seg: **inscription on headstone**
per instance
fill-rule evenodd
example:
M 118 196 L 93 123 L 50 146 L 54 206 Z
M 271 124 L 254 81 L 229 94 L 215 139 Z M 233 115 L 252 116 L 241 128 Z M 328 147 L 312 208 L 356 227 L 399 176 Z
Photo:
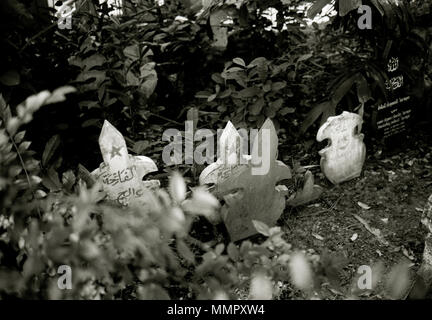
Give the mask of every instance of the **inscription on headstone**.
M 366 148 L 363 142 L 364 135 L 358 132 L 363 121 L 360 115 L 344 111 L 341 115 L 333 117 L 329 117 L 325 123 L 320 128 L 317 134 L 317 141 L 321 142 L 326 139 L 330 139 L 330 145 L 319 151 L 321 158 L 320 164 L 322 170 L 325 175 L 334 185 L 354 178 L 360 175 L 365 160 Z
M 396 53 L 387 59 L 386 72 L 389 79 L 385 82 L 385 87 L 387 91 L 387 100 L 378 105 L 376 112 L 376 121 L 375 126 L 378 133 L 382 138 L 386 139 L 401 133 L 406 129 L 412 115 L 411 101 L 411 97 L 405 93 L 404 87 L 406 84 L 406 80 L 401 70 L 401 61 L 399 56 Z
M 158 188 L 160 184 L 158 180 L 143 181 L 142 178 L 147 174 L 158 170 L 156 165 L 151 158 L 143 156 L 132 156 L 128 154 L 126 143 L 121 133 L 113 126 L 109 122 L 105 120 L 100 136 L 99 140 L 102 156 L 104 161 L 98 169 L 94 170 L 91 174 L 97 181 L 101 182 L 103 190 L 106 192 L 109 199 L 117 202 L 122 205 L 129 205 L 135 198 L 141 204 L 146 202 L 148 190 Z

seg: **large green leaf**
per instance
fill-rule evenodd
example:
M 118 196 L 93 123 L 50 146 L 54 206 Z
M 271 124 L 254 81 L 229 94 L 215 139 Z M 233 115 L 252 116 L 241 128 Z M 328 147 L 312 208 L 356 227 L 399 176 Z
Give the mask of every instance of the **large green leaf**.
M 362 5 L 362 0 L 339 0 L 339 15 L 343 17 L 344 16 L 348 14 L 351 11 L 358 8 Z
M 302 133 L 304 133 L 319 117 L 325 113 L 327 115 L 331 113 L 335 108 L 331 101 L 325 101 L 315 106 L 307 115 L 300 128 Z
M 342 99 L 349 91 L 352 87 L 356 80 L 358 76 L 358 74 L 354 74 L 354 75 L 348 78 L 347 77 L 342 81 L 334 92 L 332 97 L 332 101 L 334 105 L 337 105 Z
M 379 12 L 381 16 L 384 16 L 385 12 L 382 6 L 381 5 L 379 0 L 371 0 L 371 2 Z
M 6 86 L 15 86 L 19 84 L 20 84 L 20 77 L 19 73 L 15 70 L 10 70 L 0 75 L 0 83 L 1 83 Z
M 368 84 L 367 81 L 363 75 L 359 74 L 358 78 L 356 79 L 357 93 L 358 98 L 360 103 L 364 104 L 365 103 L 370 99 L 372 98 L 371 95 L 370 89 Z
M 311 6 L 307 12 L 307 16 L 309 19 L 313 19 L 318 13 L 320 13 L 324 6 L 325 6 L 330 3 L 331 3 L 331 0 L 318 0 Z

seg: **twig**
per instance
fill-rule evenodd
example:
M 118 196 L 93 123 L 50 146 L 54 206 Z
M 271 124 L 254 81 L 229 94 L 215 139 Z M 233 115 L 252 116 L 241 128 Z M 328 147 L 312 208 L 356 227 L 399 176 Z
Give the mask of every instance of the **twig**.
M 13 138 L 7 130 L 5 130 L 5 131 L 10 139 L 16 151 L 20 161 L 22 167 L 26 176 L 27 181 L 32 194 L 33 198 L 36 199 L 34 191 L 32 188 L 31 179 L 30 181 L 29 175 L 22 157 L 16 144 Z M 37 207 L 38 214 L 40 219 L 42 218 L 42 216 L 39 207 Z
M 58 25 L 54 23 L 39 32 L 34 36 L 28 40 L 26 44 L 18 51 L 18 55 L 19 54 L 29 46 L 31 42 L 39 37 L 43 34 L 45 33 L 54 27 L 55 27 Z
M 179 122 L 175 121 L 160 115 L 158 115 L 154 113 L 150 112 L 150 115 L 153 116 L 157 117 L 164 120 L 178 125 L 183 126 L 183 124 Z

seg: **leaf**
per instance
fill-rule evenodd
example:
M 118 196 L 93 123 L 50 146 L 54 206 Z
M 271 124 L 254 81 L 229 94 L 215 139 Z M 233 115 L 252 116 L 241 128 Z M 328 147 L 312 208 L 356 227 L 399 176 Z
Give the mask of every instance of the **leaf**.
M 280 98 L 274 101 L 270 102 L 269 106 L 275 111 L 277 111 L 281 108 L 284 101 L 282 98 Z
M 18 152 L 21 153 L 25 152 L 30 147 L 31 143 L 30 141 L 24 141 L 19 145 L 18 150 Z
M 79 164 L 78 165 L 78 171 L 77 176 L 78 178 L 83 180 L 87 185 L 88 187 L 92 187 L 94 185 L 95 181 L 91 174 L 83 165 Z
M 326 240 L 320 235 L 315 233 L 312 233 L 312 236 L 316 239 L 322 241 Z
M 405 262 L 402 262 L 397 265 L 393 267 L 387 277 L 385 285 L 386 285 L 386 292 L 389 297 L 393 299 L 403 299 L 407 294 L 411 284 L 410 269 L 409 264 Z
M 217 96 L 217 93 L 213 93 L 215 94 L 211 94 L 207 99 L 207 102 L 211 102 L 215 100 Z
M 336 106 L 349 91 L 352 87 L 354 83 L 358 76 L 358 74 L 356 74 L 348 78 L 345 78 L 342 82 L 334 92 L 332 98 L 332 104 Z
M 235 244 L 231 243 L 229 243 L 227 247 L 227 251 L 228 255 L 229 256 L 231 260 L 236 261 L 238 260 L 240 254 L 239 250 Z
M 276 82 L 272 83 L 272 91 L 278 91 L 286 87 L 286 82 L 282 81 L 284 82 Z
M 98 67 L 103 65 L 106 61 L 105 57 L 99 54 L 95 54 L 83 60 L 83 63 L 85 67 L 84 69 L 87 70 L 89 70 L 93 68 L 94 67 Z
M 9 175 L 11 178 L 15 178 L 16 177 L 22 172 L 23 168 L 21 165 L 12 165 L 11 167 L 10 165 L 8 172 L 9 170 Z
M 258 232 L 259 233 L 265 236 L 269 237 L 270 235 L 270 228 L 264 223 L 260 221 L 254 220 L 252 220 L 252 222 L 255 228 Z
M 297 61 L 297 63 L 308 60 L 308 59 L 312 57 L 314 55 L 311 53 L 307 53 L 309 54 L 304 54 L 299 57 Z
M 140 83 L 139 78 L 131 71 L 133 70 L 129 70 L 126 75 L 126 77 L 127 85 L 132 86 L 138 86 Z
M 289 264 L 291 280 L 294 285 L 301 290 L 309 290 L 313 283 L 312 272 L 310 266 L 304 254 L 300 253 L 294 253 L 291 257 Z
M 155 70 L 155 64 L 154 62 L 150 62 L 143 65 L 140 69 L 140 77 L 144 79 L 144 82 L 142 83 L 141 88 L 144 92 L 147 98 L 149 98 L 153 93 L 156 87 L 158 80 L 157 72 Z
M 208 91 L 200 91 L 196 93 L 195 96 L 196 98 L 200 98 L 207 99 L 212 93 Z
M 72 170 L 68 170 L 62 174 L 62 183 L 65 189 L 67 190 L 71 190 L 76 181 L 76 178 Z
M 363 224 L 367 231 L 368 231 L 374 235 L 375 235 L 378 241 L 382 244 L 386 246 L 390 245 L 389 244 L 388 241 L 386 241 L 381 232 L 379 229 L 371 227 L 368 222 L 359 216 L 354 214 L 353 215 L 357 220 Z
M 295 109 L 293 109 L 295 108 L 285 107 L 278 112 L 283 116 L 287 115 L 285 114 L 294 113 L 295 111 Z
M 243 59 L 239 58 L 234 58 L 233 61 L 235 64 L 240 65 L 243 67 L 246 67 L 246 65 Z
M 65 95 L 74 92 L 76 92 L 76 89 L 74 87 L 70 86 L 64 86 L 56 89 L 52 92 L 51 96 L 49 96 L 45 102 L 45 104 L 49 104 L 61 102 L 65 100 L 66 99 Z
M 258 57 L 256 58 L 250 62 L 250 63 L 247 67 L 247 68 L 251 68 L 257 66 L 262 66 L 266 64 L 267 63 L 267 59 L 264 57 Z
M 183 178 L 178 172 L 174 172 L 170 178 L 169 185 L 169 190 L 172 197 L 177 203 L 181 203 L 186 197 L 186 185 Z
M 97 90 L 100 86 L 106 79 L 106 73 L 105 71 L 97 70 L 92 70 L 88 71 L 85 71 L 80 73 L 77 77 L 75 81 L 80 82 L 86 82 L 90 80 L 92 80 L 90 82 L 85 84 L 81 87 L 83 91 L 93 90 Z
M 361 208 L 365 210 L 369 210 L 371 207 L 366 204 L 361 202 L 357 202 L 357 203 Z
M 195 264 L 195 257 L 193 253 L 190 249 L 185 243 L 184 241 L 180 240 L 177 243 L 177 250 L 181 257 L 182 257 L 190 264 Z
M 307 115 L 301 126 L 301 132 L 304 133 L 318 118 L 322 115 L 324 111 L 330 108 L 333 108 L 331 101 L 325 101 L 315 106 Z
M 224 79 L 222 78 L 220 74 L 216 73 L 214 73 L 213 75 L 212 73 L 211 79 L 218 84 L 222 84 L 224 83 Z
M 324 7 L 325 6 L 330 3 L 331 3 L 331 0 L 318 0 L 309 8 L 307 12 L 307 16 L 309 19 L 313 19 L 317 14 L 321 12 Z
M 376 8 L 379 12 L 381 16 L 384 16 L 385 13 L 384 10 L 381 5 L 379 1 L 380 0 L 371 0 L 371 2 Z
M 264 275 L 266 274 L 260 273 L 253 275 L 250 286 L 249 299 L 254 300 L 268 300 L 272 299 L 273 295 L 273 287 L 272 283 L 269 278 Z
M 252 104 L 249 109 L 251 115 L 259 115 L 262 109 L 265 104 L 265 102 L 264 98 L 260 98 Z
M 246 88 L 238 92 L 238 96 L 241 98 L 249 98 L 257 95 L 262 91 L 258 88 L 254 87 L 248 87 L 250 88 Z
M 147 141 L 145 140 L 140 140 L 135 142 L 132 150 L 137 154 L 142 154 L 150 145 L 151 144 Z
M 138 60 L 140 57 L 139 45 L 135 44 L 127 47 L 123 50 L 123 54 L 128 58 L 134 61 Z
M 357 91 L 357 96 L 358 98 L 360 103 L 364 104 L 365 103 L 372 98 L 371 95 L 371 94 L 367 81 L 363 75 L 359 74 L 359 76 L 356 81 Z
M 338 1 L 339 5 L 339 15 L 342 17 L 349 13 L 351 11 L 358 8 L 362 3 L 362 0 L 340 0 Z
M 15 70 L 11 70 L 7 71 L 1 75 L 0 76 L 0 83 L 1 83 L 6 86 L 15 86 L 20 84 L 20 77 L 19 73 Z
M 50 167 L 47 172 L 42 178 L 42 184 L 52 192 L 56 191 L 61 190 L 62 186 L 57 173 L 54 169 L 53 167 Z
M 7 123 L 12 116 L 10 109 L 3 97 L 3 94 L 0 93 L 0 117 L 3 118 L 1 119 Z
M 60 136 L 58 135 L 54 135 L 54 136 L 50 138 L 45 147 L 42 157 L 42 166 L 44 167 L 48 167 L 48 164 L 58 147 L 60 143 Z
M 14 136 L 14 142 L 17 144 L 21 143 L 25 135 L 26 131 L 22 131 L 18 133 Z

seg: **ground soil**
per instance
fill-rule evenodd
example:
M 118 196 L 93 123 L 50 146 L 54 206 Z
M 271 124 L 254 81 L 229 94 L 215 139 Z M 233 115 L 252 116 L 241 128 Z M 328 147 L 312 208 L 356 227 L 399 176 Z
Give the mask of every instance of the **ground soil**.
M 312 169 L 315 177 L 315 183 L 323 187 L 324 191 L 320 199 L 302 207 L 287 208 L 278 223 L 284 230 L 286 239 L 295 247 L 320 255 L 327 273 L 339 281 L 340 286 L 336 289 L 328 289 L 327 296 L 330 300 L 349 297 L 353 289 L 353 284 L 359 266 L 364 265 L 374 266 L 381 261 L 384 274 L 389 273 L 392 268 L 402 262 L 408 263 L 413 275 L 421 263 L 426 230 L 421 225 L 420 218 L 428 197 L 432 192 L 432 143 L 430 128 L 426 126 L 399 137 L 390 145 L 372 141 L 367 142 L 367 157 L 362 175 L 358 178 L 338 185 L 333 185 L 325 179 L 318 166 Z M 302 165 L 316 165 L 320 160 L 313 146 L 306 155 L 295 152 L 282 152 L 283 161 L 298 161 Z M 381 240 L 367 229 L 354 215 L 359 216 L 369 223 L 370 227 L 378 229 L 382 236 Z M 385 298 L 382 293 L 372 292 L 358 293 L 362 298 Z M 292 290 L 287 290 L 287 296 L 282 298 L 291 298 Z M 292 150 L 304 150 L 305 144 Z

